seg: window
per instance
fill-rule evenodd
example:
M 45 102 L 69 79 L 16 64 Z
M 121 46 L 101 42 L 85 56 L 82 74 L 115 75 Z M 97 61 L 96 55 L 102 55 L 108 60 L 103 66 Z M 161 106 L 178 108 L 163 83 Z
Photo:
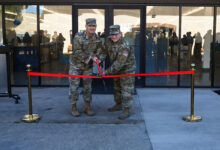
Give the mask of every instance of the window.
M 31 40 L 32 36 L 36 33 L 37 29 L 37 11 L 36 6 L 32 5 L 6 5 L 5 8 L 5 13 L 6 33 L 6 42 L 8 45 L 19 46 L 29 46 L 34 45 L 34 41 Z
M 25 85 L 27 82 L 26 70 L 26 66 L 27 64 L 31 64 L 32 71 L 37 71 L 39 70 L 38 59 L 38 50 L 35 43 L 36 43 L 35 40 L 37 40 L 36 34 L 37 30 L 37 7 L 34 5 L 5 5 L 5 19 L 6 35 L 6 39 L 5 43 L 10 46 L 14 46 L 14 52 L 12 57 L 11 58 L 11 74 L 12 72 L 11 83 L 14 85 Z M 32 84 L 38 84 L 38 77 L 33 77 L 32 80 Z
M 216 46 L 215 50 L 216 50 L 214 55 L 215 59 L 215 73 L 214 77 L 215 81 L 214 82 L 214 86 L 220 86 L 220 7 L 217 7 L 217 18 L 216 33 Z
M 41 5 L 40 8 L 40 56 L 41 72 L 57 73 L 66 74 L 68 73 L 69 69 L 69 55 L 65 55 L 68 51 L 68 47 L 71 43 L 72 19 L 72 6 L 65 5 L 61 6 L 51 5 Z M 69 85 L 68 78 L 60 78 L 42 77 L 42 84 L 45 85 Z
M 146 28 L 146 73 L 161 72 L 178 71 L 178 57 L 179 53 L 178 49 L 179 39 L 178 35 L 179 31 L 179 7 L 173 6 L 148 6 L 146 9 L 146 23 L 147 21 Z M 177 86 L 177 76 L 146 76 L 146 86 Z
M 139 73 L 140 71 L 140 10 L 138 9 L 114 9 L 114 25 L 120 25 L 120 29 L 122 33 L 124 38 L 128 41 L 130 45 L 134 50 L 135 55 L 136 59 L 136 73 Z
M 214 11 L 213 7 L 182 7 L 182 29 L 181 48 L 180 53 L 181 57 L 181 70 L 190 70 L 191 68 L 190 66 L 192 62 L 196 65 L 195 80 L 195 85 L 204 86 L 210 86 L 211 82 L 210 73 L 211 51 L 211 46 L 213 38 L 213 15 Z M 184 86 L 189 85 L 190 85 L 190 76 L 186 75 L 180 77 L 181 81 L 180 84 Z

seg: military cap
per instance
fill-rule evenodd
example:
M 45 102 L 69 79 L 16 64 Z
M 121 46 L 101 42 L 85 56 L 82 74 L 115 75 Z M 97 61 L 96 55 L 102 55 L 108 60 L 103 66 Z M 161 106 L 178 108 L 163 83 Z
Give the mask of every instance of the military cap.
M 86 21 L 86 25 L 91 26 L 96 26 L 96 19 L 94 18 L 87 18 Z
M 110 28 L 110 35 L 119 34 L 120 32 L 120 26 L 118 25 L 111 25 Z

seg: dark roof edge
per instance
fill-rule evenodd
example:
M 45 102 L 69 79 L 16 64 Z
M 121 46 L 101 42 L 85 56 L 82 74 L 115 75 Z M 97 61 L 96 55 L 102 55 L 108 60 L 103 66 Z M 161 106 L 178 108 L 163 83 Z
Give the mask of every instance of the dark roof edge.
M 58 3 L 63 4 L 75 4 L 73 3 L 80 4 L 95 4 L 93 5 L 101 4 L 105 4 L 103 5 L 110 4 L 157 4 L 170 5 L 168 4 L 174 5 L 172 4 L 179 5 L 216 5 L 220 5 L 220 0 L 18 0 L 1 0 L 0 4 L 25 4 L 23 3 L 32 4 L 54 4 Z

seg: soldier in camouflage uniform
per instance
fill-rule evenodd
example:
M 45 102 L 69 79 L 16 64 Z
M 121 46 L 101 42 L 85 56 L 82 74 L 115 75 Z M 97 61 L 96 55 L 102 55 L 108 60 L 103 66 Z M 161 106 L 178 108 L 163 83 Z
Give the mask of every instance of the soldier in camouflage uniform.
M 105 42 L 105 55 L 103 55 L 101 59 L 103 60 L 107 54 L 110 58 L 111 66 L 104 71 L 103 75 L 120 74 L 134 74 L 135 72 L 136 67 L 136 63 L 133 49 L 129 46 L 128 42 L 122 37 L 122 33 L 120 31 L 120 26 L 118 25 L 114 25 L 110 26 L 110 36 Z M 118 77 L 113 79 L 114 83 L 114 99 L 116 104 L 112 107 L 107 110 L 111 112 L 121 110 L 123 109 L 123 112 L 120 114 L 119 119 L 124 119 L 130 116 L 130 109 L 132 105 L 133 101 L 134 88 L 135 78 L 133 77 Z
M 86 31 L 76 33 L 74 38 L 73 41 L 73 53 L 71 57 L 70 58 L 70 65 L 69 74 L 76 75 L 92 75 L 92 72 L 93 64 L 97 58 L 98 53 L 101 51 L 101 41 L 95 32 L 96 30 L 96 19 L 92 18 L 88 18 L 87 20 L 86 18 Z M 78 95 L 78 90 L 80 82 L 80 78 L 69 78 L 70 85 L 69 90 L 69 99 L 72 106 L 72 115 L 75 116 L 79 116 L 80 114 L 77 109 L 76 104 L 78 100 L 79 94 Z M 82 79 L 83 83 L 83 98 L 85 103 L 85 107 L 84 111 L 87 115 L 91 116 L 95 115 L 91 108 L 90 104 L 92 100 L 91 92 L 92 90 L 91 86 L 92 82 L 92 78 L 84 78 Z

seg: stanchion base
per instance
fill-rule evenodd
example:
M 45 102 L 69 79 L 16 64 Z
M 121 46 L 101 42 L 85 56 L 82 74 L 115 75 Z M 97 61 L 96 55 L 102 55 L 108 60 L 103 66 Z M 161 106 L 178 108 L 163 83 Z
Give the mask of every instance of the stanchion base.
M 183 120 L 189 122 L 198 122 L 202 120 L 202 117 L 200 116 L 193 116 L 189 115 L 184 117 L 183 116 Z
M 40 120 L 40 116 L 37 114 L 34 114 L 30 115 L 24 115 L 24 117 L 22 119 L 23 122 L 29 123 L 38 122 Z

